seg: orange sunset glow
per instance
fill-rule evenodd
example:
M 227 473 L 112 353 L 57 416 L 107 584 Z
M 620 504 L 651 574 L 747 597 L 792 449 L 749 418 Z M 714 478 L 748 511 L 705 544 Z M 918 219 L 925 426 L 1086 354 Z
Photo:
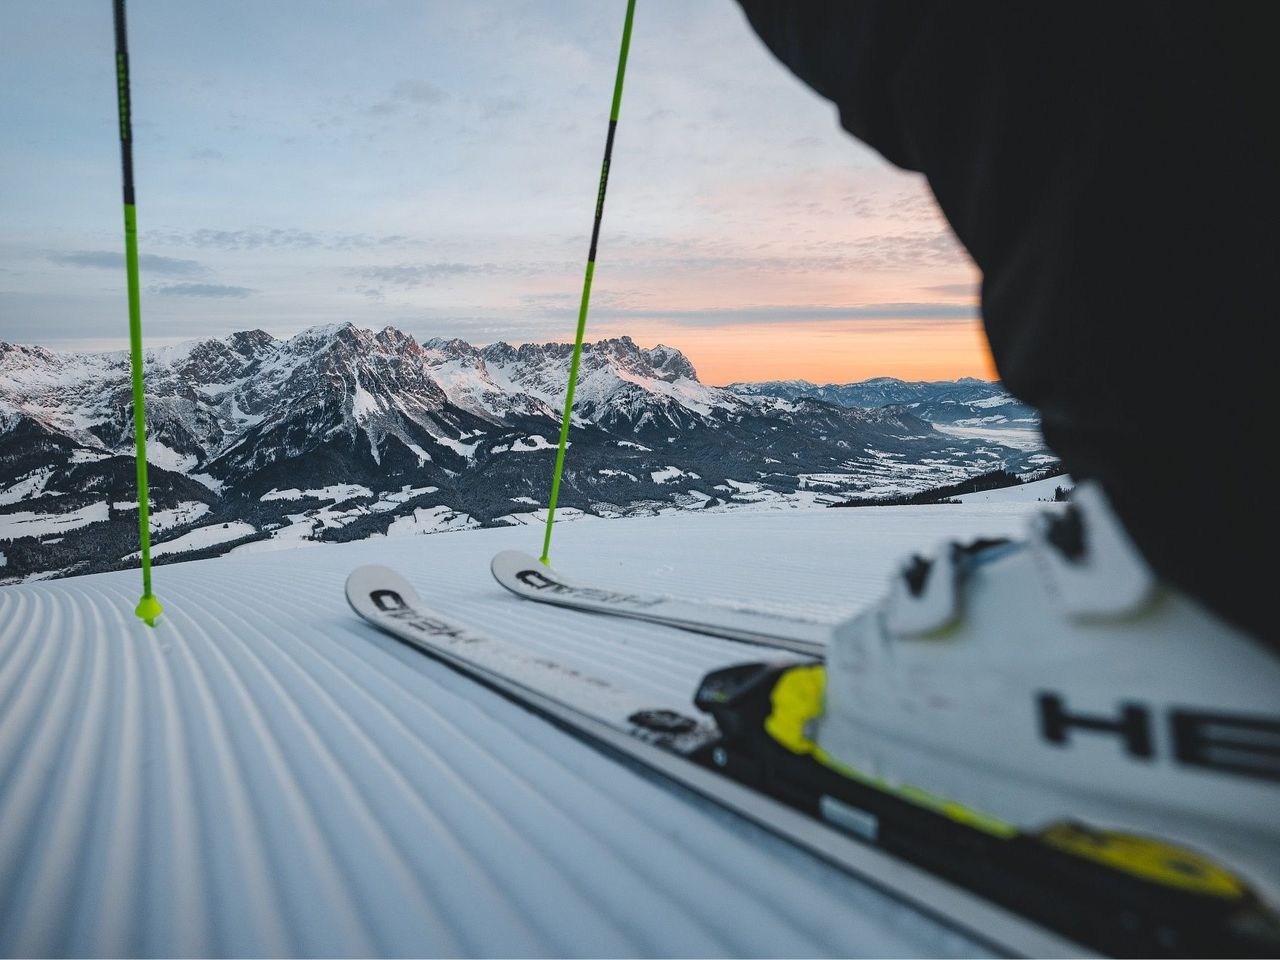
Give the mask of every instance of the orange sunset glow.
M 420 340 L 457 337 L 473 344 L 570 342 L 574 339 L 596 196 L 607 96 L 587 94 L 583 77 L 612 82 L 612 46 L 585 32 L 572 70 L 561 58 L 558 5 L 535 5 L 502 16 L 525 27 L 505 39 L 469 29 L 467 4 L 426 9 L 412 3 L 387 17 L 377 48 L 415 34 L 405 24 L 430 21 L 439 56 L 424 59 L 416 44 L 405 48 L 403 62 L 367 55 L 367 90 L 296 83 L 302 65 L 263 58 L 253 64 L 204 62 L 192 84 L 244 82 L 243 92 L 194 104 L 159 72 L 138 75 L 148 125 L 137 146 L 148 184 L 140 238 L 143 315 L 149 347 L 258 328 L 283 338 L 316 324 L 349 322 L 374 331 L 390 325 Z M 832 106 L 778 65 L 732 4 L 672 6 L 672 29 L 650 28 L 634 62 L 609 180 L 585 339 L 629 336 L 644 347 L 663 343 L 685 352 L 707 384 L 774 379 L 841 383 L 880 376 L 933 380 L 996 376 L 977 316 L 978 270 L 953 235 L 923 176 L 899 170 L 841 129 Z M 83 157 L 60 125 L 72 121 L 48 108 L 26 113 L 27 183 L 43 187 L 6 197 L 6 223 L 19 242 L 0 248 L 0 272 L 10 307 L 4 338 L 65 349 L 119 349 L 127 345 L 118 288 L 105 279 L 119 265 L 112 189 L 83 177 Z M 88 90 L 60 102 L 77 104 L 74 129 L 92 132 L 97 169 L 115 171 L 115 130 Z M 287 109 L 249 124 L 223 110 L 263 89 L 288 89 L 297 100 Z M 527 36 L 554 37 L 555 56 L 525 62 L 518 100 L 502 77 L 531 54 Z M 200 4 L 159 4 L 146 19 L 184 32 Z M 585 4 L 568 21 L 608 21 L 607 5 Z M 209 130 L 227 138 L 212 149 Z
M 686 219 L 678 235 L 642 229 L 611 239 L 597 271 L 587 328 L 588 340 L 627 335 L 646 347 L 661 342 L 685 352 L 706 384 L 793 378 L 840 384 L 884 375 L 913 380 L 997 377 L 978 314 L 979 271 L 954 236 L 922 178 L 878 165 L 859 169 L 854 166 L 725 181 L 696 201 L 698 217 Z M 571 275 L 524 276 L 520 305 L 543 310 L 552 339 L 570 339 L 579 302 Z M 619 222 L 647 227 L 656 196 L 622 182 L 615 213 Z
M 909 380 L 937 380 L 967 377 L 998 379 L 980 323 L 975 320 L 961 323 L 839 322 L 795 326 L 777 325 L 693 331 L 686 329 L 663 329 L 658 325 L 634 332 L 632 337 L 646 344 L 661 342 L 677 346 L 692 360 L 703 383 L 718 385 L 739 381 L 778 379 L 805 379 L 819 384 L 851 382 L 879 376 L 891 376 Z

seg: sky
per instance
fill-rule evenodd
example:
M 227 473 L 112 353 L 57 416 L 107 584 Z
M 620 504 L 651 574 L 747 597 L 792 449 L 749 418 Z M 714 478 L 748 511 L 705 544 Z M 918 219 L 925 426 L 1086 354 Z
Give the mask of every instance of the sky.
M 144 332 L 150 345 L 258 328 L 283 337 L 314 324 L 348 320 L 374 330 L 390 324 L 418 337 L 460 337 L 475 344 L 573 339 L 625 4 L 622 0 L 469 0 L 465 3 L 424 0 L 130 0 L 128 7 Z M 994 375 L 976 311 L 978 272 L 947 228 L 922 177 L 897 170 L 839 128 L 834 110 L 771 57 L 732 0 L 639 0 L 594 281 L 587 340 L 626 334 L 645 346 L 661 342 L 683 349 L 707 383 L 783 378 L 844 382 L 883 374 L 919 380 Z M 110 0 L 1 0 L 0 25 L 0 339 L 66 349 L 117 349 L 128 344 Z

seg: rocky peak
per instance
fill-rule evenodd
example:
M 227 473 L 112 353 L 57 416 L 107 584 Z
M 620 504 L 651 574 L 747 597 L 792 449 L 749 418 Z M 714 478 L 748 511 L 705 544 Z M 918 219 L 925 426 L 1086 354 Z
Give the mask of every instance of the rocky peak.
M 43 347 L 36 345 L 25 345 L 0 341 L 0 365 L 54 364 L 58 362 L 59 355 Z
M 233 333 L 224 340 L 230 348 L 240 354 L 247 357 L 259 357 L 276 349 L 279 343 L 273 336 L 262 330 L 256 329 L 251 331 L 241 331 Z
M 650 365 L 660 379 L 670 381 L 685 379 L 697 381 L 698 377 L 696 370 L 689 359 L 679 350 L 659 343 L 653 348 L 645 351 Z
M 502 340 L 484 347 L 479 350 L 480 355 L 486 360 L 496 362 L 500 364 L 510 362 L 516 358 L 517 354 L 516 348 Z
M 403 354 L 421 355 L 423 350 L 414 337 L 405 333 L 394 327 L 388 325 L 374 335 L 373 340 L 388 352 Z
M 423 354 L 429 363 L 433 362 L 437 364 L 452 361 L 470 361 L 470 365 L 476 365 L 483 366 L 484 356 L 484 351 L 478 349 L 468 342 L 459 338 L 432 338 L 423 342 Z

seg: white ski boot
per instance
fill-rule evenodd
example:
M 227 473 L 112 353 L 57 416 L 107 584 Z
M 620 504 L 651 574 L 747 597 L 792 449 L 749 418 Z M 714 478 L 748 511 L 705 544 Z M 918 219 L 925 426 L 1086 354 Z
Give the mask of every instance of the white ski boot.
M 1066 513 L 1037 517 L 1026 543 L 947 544 L 932 561 L 913 557 L 895 578 L 889 598 L 836 629 L 825 664 L 732 668 L 707 677 L 697 703 L 715 714 L 727 741 L 717 765 L 821 812 L 826 818 L 963 880 L 1024 885 L 994 893 L 1026 910 L 1028 900 L 1084 898 L 1089 910 L 1119 909 L 1107 932 L 1085 931 L 1091 942 L 1126 952 L 1246 952 L 1278 948 L 1275 906 L 1280 903 L 1280 656 L 1156 579 L 1117 521 L 1100 487 L 1079 485 Z M 1011 872 L 1012 880 L 982 879 L 983 869 Z M 1049 917 L 1060 928 L 1072 929 L 1073 919 Z

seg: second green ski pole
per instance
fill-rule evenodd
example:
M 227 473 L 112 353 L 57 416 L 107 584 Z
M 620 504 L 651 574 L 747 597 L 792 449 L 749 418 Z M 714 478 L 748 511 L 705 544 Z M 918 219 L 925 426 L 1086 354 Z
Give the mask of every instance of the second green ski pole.
M 579 370 L 606 191 L 611 161 L 611 156 L 618 119 L 636 0 L 628 0 L 619 56 L 604 156 L 598 190 L 593 227 L 581 298 L 562 421 L 551 487 L 541 559 L 542 563 L 548 563 L 553 526 L 565 457 L 575 389 Z

